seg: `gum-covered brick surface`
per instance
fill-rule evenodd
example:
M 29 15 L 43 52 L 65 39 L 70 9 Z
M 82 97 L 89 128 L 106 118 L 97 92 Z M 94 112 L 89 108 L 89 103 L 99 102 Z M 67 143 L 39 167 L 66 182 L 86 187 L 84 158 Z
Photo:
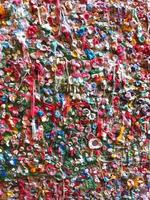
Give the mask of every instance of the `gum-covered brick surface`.
M 150 21 L 149 0 L 102 0 L 7 0 L 0 0 L 0 7 L 0 199 L 15 200 L 128 200 L 148 200 L 150 196 L 150 178 L 149 167 L 150 141 L 149 120 L 150 112 L 149 89 L 149 69 L 150 41 L 149 37 Z

